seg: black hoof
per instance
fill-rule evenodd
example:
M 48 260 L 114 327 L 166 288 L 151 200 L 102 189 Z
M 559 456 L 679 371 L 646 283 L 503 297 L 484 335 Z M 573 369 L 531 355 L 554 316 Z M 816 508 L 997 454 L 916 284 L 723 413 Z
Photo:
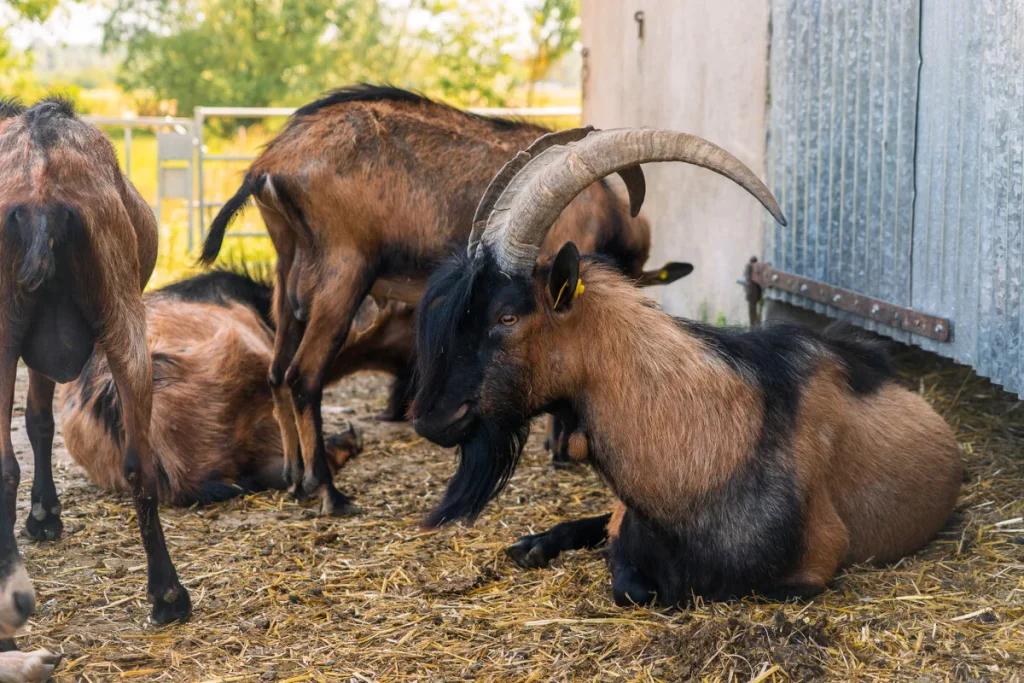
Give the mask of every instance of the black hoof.
M 524 536 L 514 544 L 505 549 L 511 560 L 518 566 L 525 569 L 536 569 L 548 567 L 551 561 L 558 554 L 552 555 L 545 546 L 543 542 L 543 534 Z
M 399 423 L 407 421 L 404 411 L 397 412 L 390 409 L 386 409 L 374 417 L 377 422 Z
M 162 625 L 177 622 L 182 623 L 186 622 L 191 614 L 192 607 L 189 594 L 183 586 L 176 582 L 171 586 L 164 589 L 157 595 L 151 596 L 153 606 L 151 618 L 155 624 Z
M 55 541 L 61 537 L 63 528 L 58 506 L 56 513 L 45 510 L 41 504 L 37 503 L 32 505 L 32 509 L 26 519 L 25 528 L 27 536 L 31 539 L 37 541 Z
M 326 482 L 326 477 L 318 474 L 314 469 L 305 472 L 302 478 L 302 487 L 306 494 L 313 494 L 322 488 Z
M 613 597 L 616 604 L 621 607 L 644 606 L 652 604 L 656 598 L 655 588 L 647 581 L 642 578 L 636 570 L 629 568 L 613 575 L 612 583 Z
M 305 491 L 302 486 L 301 481 L 291 484 L 288 490 L 292 498 L 297 501 L 306 501 L 310 496 Z
M 568 459 L 565 460 L 552 458 L 552 468 L 560 470 L 575 470 L 580 469 L 581 463 Z
M 321 495 L 321 508 L 320 512 L 321 516 L 339 518 L 352 516 L 360 514 L 362 510 L 359 506 L 355 505 L 347 496 L 332 487 L 326 487 Z
M 4 639 L 0 639 L 0 652 L 5 652 L 14 651 L 18 649 L 16 644 L 14 638 L 8 638 Z

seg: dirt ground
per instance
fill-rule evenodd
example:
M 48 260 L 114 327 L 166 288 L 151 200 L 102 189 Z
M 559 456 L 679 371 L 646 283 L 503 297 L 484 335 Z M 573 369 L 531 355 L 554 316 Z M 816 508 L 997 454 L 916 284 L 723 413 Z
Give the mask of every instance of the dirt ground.
M 144 558 L 129 500 L 94 489 L 70 460 L 58 435 L 55 445 L 55 474 L 64 510 L 65 536 L 51 545 L 20 540 L 26 564 L 37 589 L 39 610 L 19 644 L 24 648 L 43 646 L 65 653 L 56 680 L 262 681 L 639 680 L 791 680 L 1024 681 L 1024 412 L 1017 401 L 966 370 L 922 354 L 904 353 L 900 362 L 909 386 L 922 392 L 958 430 L 969 472 L 956 517 L 940 537 L 917 555 L 887 569 L 853 568 L 840 575 L 829 591 L 810 603 L 701 605 L 685 611 L 623 610 L 613 604 L 601 551 L 567 553 L 546 570 L 521 571 L 505 557 L 503 549 L 523 533 L 539 531 L 559 521 L 607 511 L 612 500 L 593 472 L 553 470 L 541 448 L 542 430 L 536 427 L 512 485 L 474 526 L 423 533 L 417 524 L 439 496 L 454 467 L 454 455 L 419 439 L 408 425 L 386 425 L 371 419 L 383 407 L 388 378 L 357 374 L 331 390 L 324 404 L 328 432 L 351 420 L 365 432 L 366 451 L 338 475 L 337 483 L 365 509 L 361 516 L 337 520 L 316 518 L 314 503 L 295 503 L 282 493 L 265 493 L 202 509 L 164 510 L 162 516 L 173 559 L 194 600 L 194 618 L 187 624 L 158 628 L 147 623 Z M 33 461 L 21 418 L 26 385 L 22 374 L 15 411 L 15 442 L 23 468 L 18 528 L 25 522 Z

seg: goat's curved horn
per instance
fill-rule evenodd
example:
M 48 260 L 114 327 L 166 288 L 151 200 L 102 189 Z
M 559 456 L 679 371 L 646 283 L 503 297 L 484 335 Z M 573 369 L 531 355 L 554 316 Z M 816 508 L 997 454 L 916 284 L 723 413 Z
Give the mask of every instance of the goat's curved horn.
M 504 165 L 490 182 L 475 212 L 467 250 L 468 256 L 474 256 L 489 216 L 496 202 L 510 182 L 526 165 L 532 158 L 549 148 L 574 142 L 584 138 L 595 130 L 592 126 L 545 134 L 536 140 L 525 150 L 521 151 Z M 638 213 L 645 194 L 645 182 L 643 174 L 638 166 L 618 171 L 629 192 L 631 214 L 634 218 Z
M 549 145 L 526 161 L 511 178 L 502 178 L 503 186 L 498 198 L 489 198 L 487 217 L 478 213 L 475 223 L 484 225 L 479 241 L 490 249 L 502 270 L 524 274 L 532 273 L 541 244 L 549 229 L 563 209 L 586 187 L 605 176 L 651 162 L 680 161 L 712 170 L 732 180 L 749 192 L 784 226 L 787 222 L 772 194 L 750 169 L 725 150 L 697 136 L 672 131 L 652 129 L 615 129 L 593 132 L 563 144 Z M 625 181 L 637 185 L 628 170 Z M 634 202 L 635 196 L 631 196 L 631 208 L 640 209 Z

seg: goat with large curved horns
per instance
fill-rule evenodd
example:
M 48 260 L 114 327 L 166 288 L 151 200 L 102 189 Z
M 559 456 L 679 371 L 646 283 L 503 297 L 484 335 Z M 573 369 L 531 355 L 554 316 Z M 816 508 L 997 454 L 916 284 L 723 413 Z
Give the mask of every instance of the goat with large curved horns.
M 573 439 L 621 500 L 613 514 L 561 524 L 544 533 L 525 537 L 508 550 L 521 566 L 543 566 L 563 550 L 596 545 L 610 536 L 609 563 L 617 602 L 678 604 L 695 595 L 723 600 L 756 592 L 775 597 L 809 596 L 822 590 L 840 566 L 855 562 L 895 560 L 920 547 L 941 528 L 954 506 L 961 478 L 960 453 L 948 425 L 918 396 L 900 387 L 885 352 L 833 329 L 820 334 L 799 326 L 771 326 L 748 332 L 717 328 L 663 314 L 618 274 L 566 243 L 549 266 L 536 263 L 537 246 L 563 207 L 587 185 L 610 173 L 629 169 L 636 190 L 639 163 L 680 160 L 716 171 L 747 189 L 783 224 L 785 220 L 770 192 L 745 166 L 725 151 L 695 136 L 656 130 L 611 130 L 591 133 L 566 143 L 539 141 L 513 170 L 497 175 L 476 220 L 469 254 L 446 263 L 431 280 L 418 312 L 417 353 L 421 382 L 413 407 L 417 432 L 434 441 L 460 444 L 460 465 L 441 502 L 426 521 L 431 526 L 477 516 L 513 474 L 533 416 L 556 407 L 572 417 Z

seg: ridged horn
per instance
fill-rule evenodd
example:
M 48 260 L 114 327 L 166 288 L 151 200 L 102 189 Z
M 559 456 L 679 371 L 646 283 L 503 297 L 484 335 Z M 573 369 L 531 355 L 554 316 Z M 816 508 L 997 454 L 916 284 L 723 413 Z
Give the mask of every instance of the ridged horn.
M 698 136 L 672 131 L 652 129 L 613 129 L 592 132 L 564 143 L 549 144 L 528 159 L 509 178 L 502 170 L 500 192 L 495 188 L 496 197 L 484 196 L 488 203 L 485 216 L 479 208 L 474 223 L 481 226 L 478 239 L 495 257 L 503 271 L 527 275 L 532 273 L 540 247 L 548 231 L 561 212 L 577 194 L 594 182 L 612 173 L 626 171 L 626 184 L 636 190 L 636 176 L 628 170 L 650 162 L 680 161 L 709 169 L 734 181 L 758 200 L 780 224 L 786 225 L 786 219 L 770 191 L 752 171 L 728 152 Z M 640 208 L 631 195 L 631 210 Z
M 579 128 L 545 134 L 536 140 L 525 150 L 519 152 L 503 166 L 491 181 L 479 203 L 474 215 L 472 228 L 467 248 L 468 255 L 472 257 L 475 253 L 488 218 L 495 203 L 507 186 L 523 167 L 534 157 L 553 146 L 564 145 L 583 139 L 595 130 L 592 126 Z M 640 167 L 622 169 L 619 173 L 625 184 L 629 195 L 631 216 L 636 217 L 645 196 L 645 180 Z

